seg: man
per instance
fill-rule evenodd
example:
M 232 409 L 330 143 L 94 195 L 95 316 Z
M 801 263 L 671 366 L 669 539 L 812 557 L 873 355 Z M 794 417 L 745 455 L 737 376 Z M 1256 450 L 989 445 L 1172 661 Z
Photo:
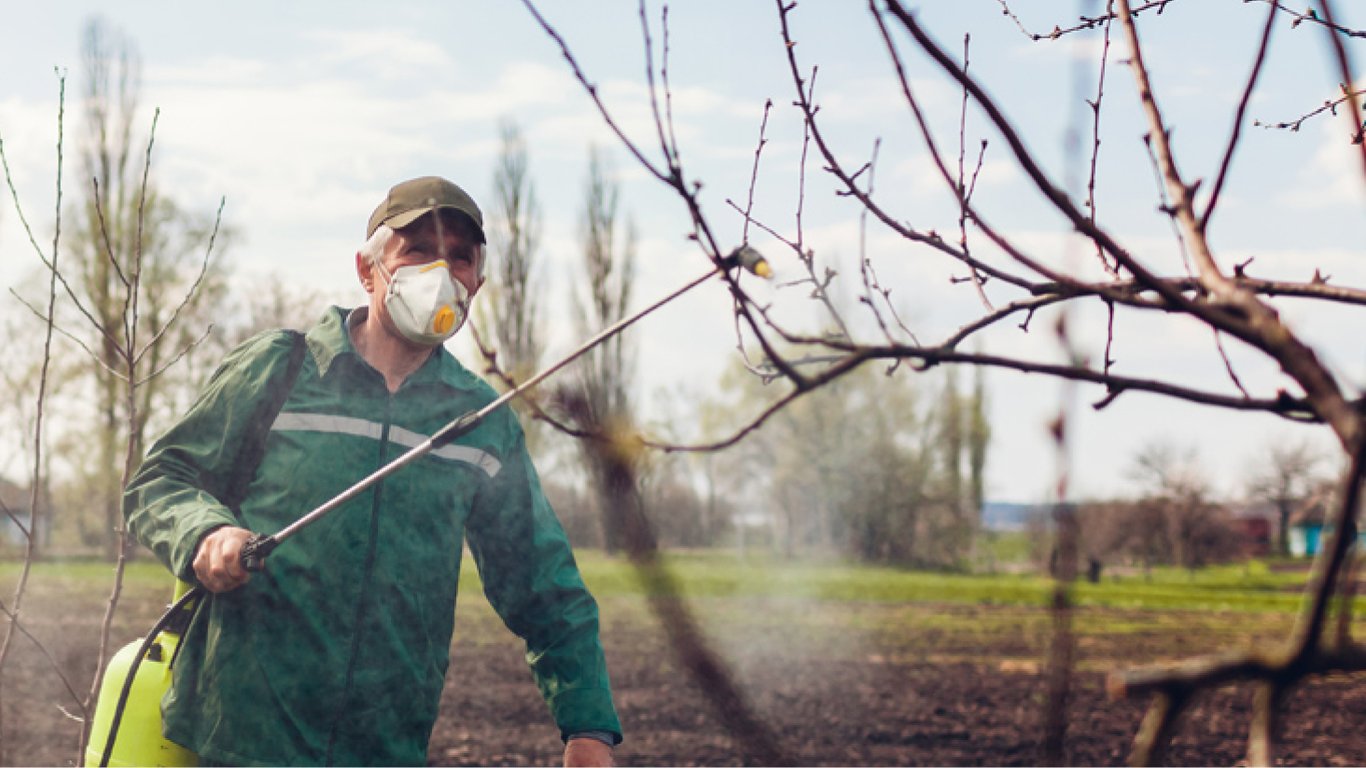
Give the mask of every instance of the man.
M 542 493 L 513 411 L 501 408 L 468 434 L 403 468 L 285 542 L 254 576 L 243 569 L 239 553 L 253 532 L 273 533 L 352 485 L 460 415 L 490 402 L 496 395 L 441 346 L 459 327 L 483 281 L 483 218 L 472 198 L 448 180 L 428 176 L 395 185 L 371 217 L 355 268 L 369 305 L 349 311 L 334 307 L 303 338 L 294 380 L 286 382 L 296 338 L 282 331 L 259 335 L 231 353 L 185 417 L 154 445 L 125 493 L 125 514 L 133 533 L 181 579 L 200 583 L 212 593 L 187 630 L 163 708 L 165 737 L 194 751 L 208 764 L 424 764 L 447 666 L 463 540 L 467 539 L 493 607 L 527 644 L 528 663 L 566 742 L 565 765 L 609 765 L 620 733 L 599 638 L 597 607 L 584 586 L 562 529 Z M 276 415 L 268 404 L 279 387 L 289 387 Z

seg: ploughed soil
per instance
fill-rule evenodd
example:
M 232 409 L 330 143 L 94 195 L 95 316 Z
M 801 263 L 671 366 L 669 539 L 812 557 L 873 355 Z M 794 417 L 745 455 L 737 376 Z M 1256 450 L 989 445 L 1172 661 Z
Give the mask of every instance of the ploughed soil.
M 781 750 L 781 762 L 804 765 L 1034 765 L 1042 763 L 1041 736 L 1047 697 L 1043 671 L 1051 629 L 1046 611 L 1019 607 L 829 603 L 710 598 L 692 604 L 708 637 Z M 1278 615 L 1145 613 L 1137 611 L 1079 611 L 1063 763 L 1082 765 L 1124 765 L 1147 701 L 1110 701 L 1103 692 L 1106 672 L 1129 665 L 1182 658 L 1284 638 L 1293 618 Z M 434 765 L 554 765 L 563 749 L 526 668 L 521 649 L 477 595 L 462 597 L 450 672 L 427 759 Z M 621 765 L 737 765 L 753 760 L 753 745 L 736 737 L 697 683 L 684 674 L 644 603 L 635 597 L 603 599 L 604 641 L 627 740 L 615 752 Z M 0 756 L 6 765 L 73 765 L 79 726 L 64 713 L 76 710 L 55 669 L 59 667 L 83 696 L 93 670 L 103 595 L 75 596 L 47 587 L 35 590 L 24 610 L 24 627 L 43 642 L 43 653 L 25 637 L 16 637 L 0 690 Z M 1295 689 L 1286 701 L 1278 765 L 1366 765 L 1366 674 L 1338 675 L 1315 679 Z M 1243 683 L 1195 697 L 1162 762 L 1179 765 L 1234 765 L 1244 760 L 1253 690 Z M 128 641 L 153 622 L 165 596 L 129 592 L 114 627 L 114 647 Z

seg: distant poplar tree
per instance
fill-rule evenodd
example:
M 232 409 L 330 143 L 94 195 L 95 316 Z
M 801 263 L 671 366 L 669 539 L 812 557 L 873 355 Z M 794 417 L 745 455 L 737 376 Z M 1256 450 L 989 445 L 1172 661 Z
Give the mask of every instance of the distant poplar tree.
M 529 171 L 529 162 L 524 138 L 516 123 L 504 122 L 501 128 L 500 152 L 494 176 L 494 201 L 487 232 L 489 239 L 484 296 L 475 318 L 493 343 L 499 365 L 520 381 L 535 372 L 542 352 L 542 331 L 540 325 L 540 287 L 536 277 L 540 227 L 540 211 Z
M 590 147 L 582 230 L 582 265 L 574 295 L 577 324 L 582 336 L 594 333 L 625 316 L 631 300 L 636 256 L 636 236 L 633 223 L 622 223 L 619 207 L 619 188 L 611 178 L 607 161 L 597 149 Z M 584 400 L 583 407 L 589 410 L 589 422 L 613 429 L 624 428 L 633 421 L 630 392 L 634 366 L 633 348 L 627 335 L 619 333 L 584 356 L 577 367 Z M 585 449 L 581 453 L 587 473 L 601 502 L 606 491 L 600 453 Z M 610 552 L 620 547 L 619 532 L 609 525 L 604 529 L 604 542 Z
M 518 382 L 526 380 L 538 370 L 543 351 L 544 335 L 540 310 L 543 305 L 537 252 L 540 238 L 541 213 L 529 170 L 529 161 L 524 135 L 515 123 L 506 120 L 501 126 L 500 152 L 494 175 L 494 202 L 486 231 L 489 239 L 485 270 L 487 281 L 476 304 L 474 321 L 486 345 L 490 345 L 495 359 L 485 359 L 486 364 L 494 362 Z M 523 419 L 529 445 L 534 451 L 541 432 L 531 420 Z M 506 388 L 502 382 L 494 380 L 501 390 Z
M 144 451 L 149 422 L 175 410 L 195 384 L 172 368 L 206 335 L 213 321 L 213 304 L 226 290 L 220 271 L 204 256 L 211 224 L 185 214 L 159 190 L 146 169 L 151 138 L 135 131 L 141 82 L 141 62 L 131 40 L 96 17 L 86 23 L 82 40 L 83 84 L 79 163 L 82 180 L 68 244 L 71 257 L 65 279 L 84 318 L 69 316 L 66 320 L 95 362 L 83 368 L 89 372 L 96 427 L 85 434 L 94 451 L 77 466 L 90 492 L 85 495 L 102 509 L 100 531 L 110 557 L 118 550 L 115 532 L 122 529 L 120 500 L 122 478 Z

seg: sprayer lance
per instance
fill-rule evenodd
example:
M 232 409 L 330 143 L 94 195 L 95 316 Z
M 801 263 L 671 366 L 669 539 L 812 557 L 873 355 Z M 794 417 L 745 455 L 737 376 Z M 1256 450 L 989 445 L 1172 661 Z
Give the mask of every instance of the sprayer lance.
M 376 483 L 433 450 L 447 444 L 474 429 L 491 413 L 559 371 L 599 344 L 616 335 L 643 317 L 687 292 L 719 273 L 738 267 L 763 278 L 771 277 L 772 272 L 766 260 L 757 250 L 746 244 L 739 246 L 710 270 L 643 309 L 603 329 L 566 356 L 481 408 L 463 414 L 444 426 L 428 439 L 404 453 L 275 534 L 256 534 L 242 547 L 241 563 L 247 571 L 262 571 L 269 554 L 281 543 L 312 523 L 349 501 Z

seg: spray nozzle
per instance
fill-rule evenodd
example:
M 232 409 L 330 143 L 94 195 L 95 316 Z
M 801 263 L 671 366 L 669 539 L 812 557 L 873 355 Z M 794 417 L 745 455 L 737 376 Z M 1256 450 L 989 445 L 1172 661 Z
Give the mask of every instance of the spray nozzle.
M 765 258 L 755 249 L 747 244 L 743 244 L 730 253 L 723 261 L 727 268 L 739 266 L 761 278 L 768 278 L 772 276 L 772 270 Z

